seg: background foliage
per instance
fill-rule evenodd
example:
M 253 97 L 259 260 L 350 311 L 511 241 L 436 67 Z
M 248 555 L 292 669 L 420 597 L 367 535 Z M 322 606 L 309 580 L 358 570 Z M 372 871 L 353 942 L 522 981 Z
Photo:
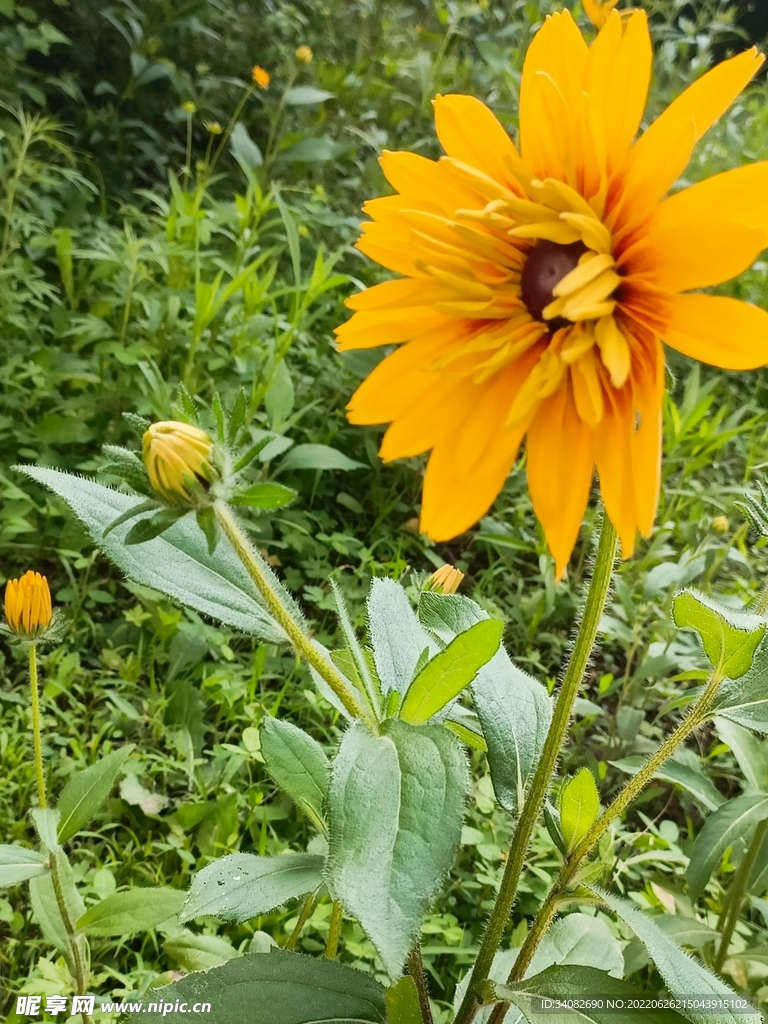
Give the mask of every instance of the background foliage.
M 215 384 L 229 403 L 245 387 L 252 438 L 272 437 L 261 454 L 263 479 L 279 479 L 300 491 L 295 507 L 252 522 L 253 534 L 330 645 L 335 627 L 328 579 L 337 580 L 361 621 L 370 577 L 389 574 L 412 582 L 447 559 L 468 573 L 467 592 L 506 620 L 506 647 L 519 664 L 554 687 L 589 557 L 592 522 L 588 523 L 567 580 L 558 585 L 518 467 L 488 519 L 450 545 L 433 546 L 416 529 L 421 462 L 384 467 L 376 456 L 378 432 L 345 425 L 344 402 L 379 353 L 335 353 L 331 329 L 344 318 L 343 297 L 378 274 L 352 250 L 362 200 L 386 189 L 375 158 L 385 148 L 409 148 L 436 156 L 430 100 L 438 91 L 469 91 L 486 100 L 513 131 L 523 51 L 552 0 L 258 2 L 254 0 L 44 0 L 33 6 L 0 0 L 0 351 L 0 571 L 5 578 L 32 566 L 47 573 L 70 619 L 65 643 L 43 659 L 46 741 L 56 787 L 119 744 L 137 745 L 99 826 L 81 840 L 82 881 L 94 896 L 133 886 L 188 888 L 192 873 L 225 852 L 302 849 L 312 833 L 301 813 L 277 794 L 263 768 L 256 729 L 264 716 L 279 713 L 334 746 L 340 723 L 293 658 L 223 630 L 118 577 L 58 501 L 9 469 L 18 460 L 91 473 L 101 464 L 100 445 L 126 441 L 122 410 L 167 419 L 179 381 L 209 401 Z M 764 475 L 768 427 L 765 371 L 745 376 L 708 371 L 672 357 L 665 417 L 665 479 L 655 535 L 621 571 L 603 627 L 604 645 L 581 703 L 564 769 L 590 768 L 605 800 L 676 716 L 683 683 L 703 677 L 703 661 L 693 638 L 677 632 L 670 617 L 670 595 L 685 582 L 742 603 L 755 594 L 767 565 L 762 541 L 754 544 L 732 500 Z M 675 759 L 676 776 L 660 780 L 633 807 L 620 850 L 602 850 L 612 885 L 633 890 L 661 920 L 707 959 L 726 887 L 744 850 L 739 841 L 727 850 L 696 907 L 684 879 L 694 840 L 708 812 L 744 787 L 732 750 L 739 744 L 712 728 Z M 483 755 L 474 753 L 475 782 L 458 865 L 423 930 L 424 955 L 440 1020 L 448 1020 L 454 987 L 475 948 L 501 872 L 510 819 L 495 803 Z M 93 942 L 98 991 L 119 997 L 177 971 L 218 963 L 271 935 L 281 943 L 295 926 L 296 912 L 278 911 L 248 925 L 200 924 Z M 759 5 L 649 0 L 657 61 L 650 113 L 714 60 L 768 33 Z M 4 842 L 32 840 L 27 813 L 33 787 L 23 663 L 6 647 L 0 655 L 0 827 Z M 17 992 L 63 991 L 60 971 L 18 888 L 0 898 L 0 977 L 7 1020 Z M 768 155 L 768 106 L 764 79 L 753 86 L 701 144 L 689 180 Z M 761 856 L 736 935 L 746 950 L 768 941 L 768 846 Z M 509 941 L 521 941 L 516 923 L 535 909 L 557 867 L 554 844 L 541 829 Z M 728 959 L 724 969 L 737 987 L 763 998 L 768 959 Z M 344 921 L 341 958 L 380 974 L 371 945 L 355 923 Z M 765 261 L 732 286 L 743 297 L 768 306 Z M 309 952 L 323 948 L 331 904 L 319 903 L 300 943 Z M 250 93 L 231 134 L 221 134 L 249 84 L 254 62 L 271 71 L 271 85 Z M 653 970 L 625 930 L 626 975 Z M 293 55 L 300 43 L 313 47 L 314 62 L 302 66 Z

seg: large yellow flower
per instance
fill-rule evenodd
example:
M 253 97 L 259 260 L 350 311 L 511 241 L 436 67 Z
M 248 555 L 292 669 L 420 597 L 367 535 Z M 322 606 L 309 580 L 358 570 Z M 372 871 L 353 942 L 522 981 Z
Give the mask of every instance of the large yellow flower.
M 431 451 L 424 482 L 421 528 L 436 540 L 451 538 L 477 522 L 498 495 L 525 437 L 530 495 L 560 572 L 576 542 L 596 466 L 605 507 L 619 534 L 625 558 L 633 551 L 637 530 L 649 534 L 657 505 L 660 470 L 660 427 L 664 377 L 663 342 L 688 356 L 727 369 L 745 369 L 768 363 L 768 312 L 731 298 L 688 293 L 732 278 L 748 268 L 768 243 L 768 162 L 722 173 L 666 198 L 697 142 L 752 78 L 764 59 L 754 48 L 718 65 L 682 93 L 635 142 L 649 86 L 652 52 L 645 14 L 637 10 L 624 20 L 614 11 L 589 47 L 568 11 L 548 17 L 528 50 L 521 82 L 519 151 L 487 106 L 466 94 L 436 97 L 436 132 L 446 155 L 436 162 L 410 152 L 385 152 L 380 163 L 397 194 L 368 202 L 359 250 L 401 276 L 355 295 L 346 303 L 357 313 L 337 331 L 341 350 L 400 344 L 361 385 L 348 406 L 349 419 L 358 424 L 390 423 L 380 450 L 385 461 Z

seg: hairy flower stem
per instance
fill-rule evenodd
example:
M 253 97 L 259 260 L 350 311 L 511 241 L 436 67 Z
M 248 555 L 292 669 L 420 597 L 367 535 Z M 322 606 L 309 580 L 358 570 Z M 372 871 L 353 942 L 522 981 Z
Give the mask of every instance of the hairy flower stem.
M 332 960 L 336 958 L 337 954 L 342 925 L 342 906 L 338 901 L 334 900 L 332 904 L 332 909 L 329 932 L 326 945 L 325 953 L 325 957 Z
M 42 752 L 41 721 L 37 664 L 36 644 L 33 642 L 28 644 L 29 660 L 29 670 L 33 736 L 35 763 L 39 806 L 44 809 L 47 807 L 45 784 L 45 777 Z
M 522 980 L 540 943 L 557 913 L 558 907 L 568 900 L 568 891 L 576 881 L 576 877 L 583 863 L 616 818 L 620 816 L 651 780 L 676 749 L 702 724 L 708 719 L 711 705 L 723 678 L 722 672 L 716 670 L 710 678 L 704 691 L 691 707 L 685 718 L 630 780 L 598 818 L 564 864 L 560 873 L 535 919 L 508 978 L 509 984 Z M 489 1019 L 489 1024 L 501 1024 L 509 1004 L 501 1003 L 496 1006 Z
M 479 1008 L 479 992 L 481 984 L 487 979 L 511 912 L 531 838 L 547 795 L 551 781 L 568 729 L 575 700 L 595 642 L 599 622 L 609 589 L 616 554 L 617 536 L 608 516 L 604 515 L 593 571 L 578 632 L 565 673 L 542 754 L 514 832 L 502 881 L 482 939 L 477 958 L 464 999 L 454 1024 L 470 1024 Z
M 430 1005 L 427 984 L 420 943 L 417 939 L 410 954 L 408 962 L 408 973 L 413 979 L 416 986 L 422 1024 L 435 1024 Z
M 768 820 L 763 820 L 757 825 L 751 842 L 734 877 L 727 894 L 723 913 L 719 924 L 721 928 L 721 939 L 713 963 L 713 968 L 719 973 L 726 959 L 731 940 L 738 920 L 745 892 L 764 839 L 768 830 Z
M 267 609 L 286 634 L 298 655 L 306 660 L 328 684 L 353 718 L 364 719 L 374 732 L 379 731 L 371 715 L 366 713 L 350 691 L 342 675 L 322 655 L 312 644 L 301 623 L 297 622 L 278 594 L 228 505 L 219 500 L 213 506 L 217 520 L 265 602 Z

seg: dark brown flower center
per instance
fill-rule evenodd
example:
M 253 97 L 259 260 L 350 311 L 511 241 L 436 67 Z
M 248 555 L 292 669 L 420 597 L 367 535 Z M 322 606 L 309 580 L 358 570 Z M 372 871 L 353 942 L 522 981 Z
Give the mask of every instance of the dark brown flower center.
M 588 250 L 581 240 L 570 244 L 560 244 L 547 240 L 540 240 L 528 255 L 521 276 L 521 288 L 522 298 L 531 316 L 541 321 L 543 311 L 554 299 L 553 291 L 557 284 L 578 265 L 579 258 Z M 560 318 L 546 322 L 552 331 L 570 322 Z

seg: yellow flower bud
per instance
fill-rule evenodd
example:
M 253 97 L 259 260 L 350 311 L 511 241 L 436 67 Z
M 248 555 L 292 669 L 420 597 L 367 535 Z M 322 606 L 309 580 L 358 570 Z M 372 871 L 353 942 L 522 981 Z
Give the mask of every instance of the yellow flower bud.
M 190 114 L 194 114 L 197 110 L 196 106 L 194 102 L 189 100 L 182 103 L 182 109 L 186 112 Z
M 582 0 L 584 11 L 591 22 L 599 29 L 605 25 L 612 10 L 616 7 L 618 0 Z
M 152 424 L 143 436 L 142 445 L 144 462 L 152 488 L 170 504 L 198 507 L 200 499 L 218 475 L 211 462 L 213 442 L 206 432 L 192 425 L 178 421 L 162 421 Z
M 270 83 L 271 77 L 268 71 L 259 65 L 254 65 L 252 69 L 252 78 L 254 83 L 262 89 L 267 89 Z
M 50 591 L 46 577 L 36 572 L 29 571 L 20 578 L 9 580 L 6 585 L 4 603 L 5 616 L 10 629 L 19 636 L 25 639 L 34 639 L 46 631 L 51 623 L 53 616 Z
M 207 122 L 205 126 L 208 132 L 212 135 L 220 135 L 223 130 L 219 122 L 215 121 L 211 122 Z
M 465 574 L 449 564 L 445 564 L 433 573 L 428 579 L 426 583 L 425 589 L 439 592 L 445 594 L 454 594 L 458 589 L 463 579 Z
M 301 63 L 306 64 L 310 64 L 313 58 L 313 53 L 311 49 L 308 45 L 300 45 L 295 52 L 295 59 Z
M 714 518 L 712 522 L 712 526 L 717 532 L 726 533 L 730 526 L 728 518 L 726 516 L 722 515 Z

